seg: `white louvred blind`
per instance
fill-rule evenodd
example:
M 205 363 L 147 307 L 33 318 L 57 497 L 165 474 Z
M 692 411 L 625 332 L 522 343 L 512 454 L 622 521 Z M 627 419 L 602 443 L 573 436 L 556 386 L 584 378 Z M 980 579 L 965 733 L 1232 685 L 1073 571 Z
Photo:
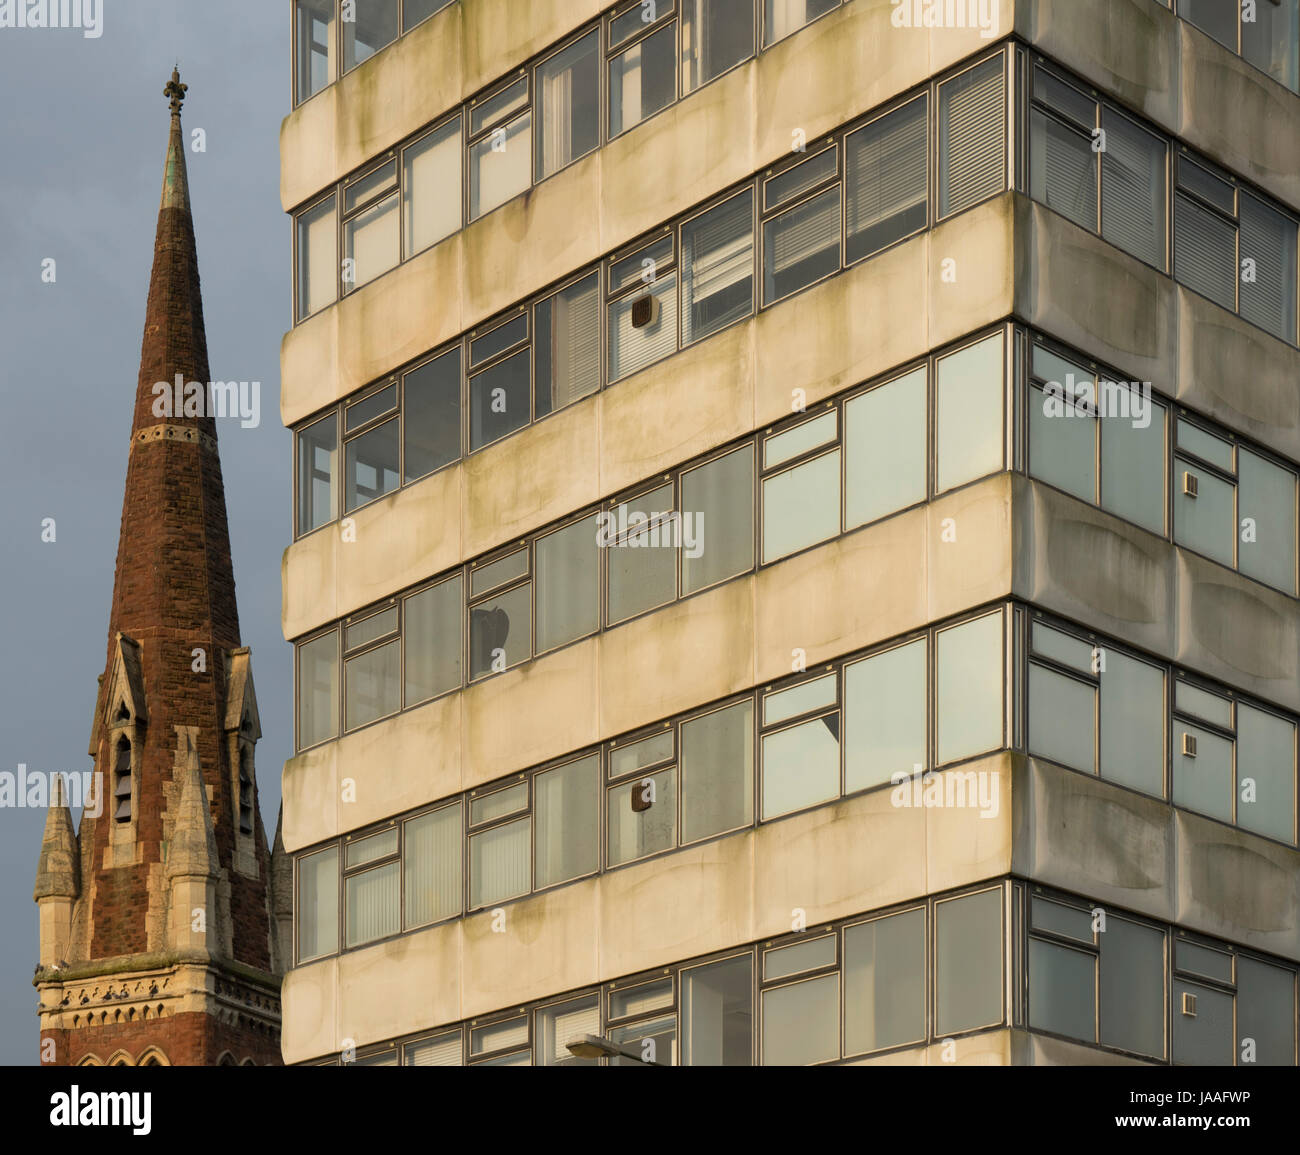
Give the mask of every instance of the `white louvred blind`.
M 848 136 L 845 143 L 847 232 L 851 236 L 925 203 L 927 194 L 926 101 L 918 100 Z
M 600 1017 L 598 1003 L 593 1001 L 590 1005 L 564 1009 L 555 1013 L 553 1035 L 548 1062 L 552 1063 L 573 1058 L 566 1045 L 572 1040 L 588 1034 L 600 1036 Z
M 610 343 L 610 379 L 615 382 L 675 352 L 677 347 L 677 312 L 676 273 L 662 277 L 646 290 L 659 301 L 660 316 L 653 325 L 636 329 L 632 324 L 632 305 L 644 294 L 639 291 L 631 294 L 610 305 L 609 339 Z
M 687 306 L 684 316 L 684 339 L 689 342 L 694 336 L 695 307 L 730 288 L 748 281 L 752 277 L 754 264 L 753 249 L 752 196 L 748 193 L 717 207 L 683 229 L 683 281 Z
M 599 319 L 598 280 L 595 276 L 555 296 L 553 305 L 554 355 L 552 393 L 552 407 L 557 409 L 593 391 L 599 383 Z
M 1004 153 L 1006 118 L 1002 56 L 997 56 L 940 86 L 940 216 L 958 212 L 1003 189 L 1006 185 Z
M 1102 234 L 1105 239 L 1145 261 L 1163 269 L 1165 262 L 1165 144 L 1123 117 L 1109 114 L 1107 109 L 1103 122 L 1106 133 L 1106 149 L 1102 156 Z
M 449 1034 L 409 1044 L 406 1049 L 406 1066 L 462 1066 L 462 1046 L 459 1031 Z
M 1095 155 L 1088 137 L 1035 109 L 1031 115 L 1031 133 L 1033 144 L 1031 159 L 1031 191 L 1035 198 L 1082 227 L 1095 232 L 1098 226 L 1097 209 Z
M 1240 197 L 1240 258 L 1254 260 L 1253 279 L 1242 278 L 1240 291 L 1240 310 L 1243 316 L 1283 339 L 1294 342 L 1296 330 L 1297 229 L 1295 223 L 1243 192 Z
M 772 222 L 770 263 L 773 274 L 779 275 L 818 253 L 838 246 L 840 237 L 839 189 L 831 189 L 803 204 L 782 214 Z
M 1180 194 L 1175 197 L 1175 279 L 1230 310 L 1235 308 L 1236 229 L 1232 223 Z

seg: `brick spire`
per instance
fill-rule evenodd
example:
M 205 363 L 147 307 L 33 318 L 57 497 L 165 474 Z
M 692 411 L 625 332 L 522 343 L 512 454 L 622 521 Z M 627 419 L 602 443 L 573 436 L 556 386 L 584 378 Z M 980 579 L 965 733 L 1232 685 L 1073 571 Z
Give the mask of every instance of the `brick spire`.
M 44 1036 L 61 1040 L 57 1062 L 72 1062 L 115 1044 L 139 1057 L 159 1045 L 172 1063 L 214 1063 L 225 1050 L 261 1063 L 278 1061 L 278 989 L 269 904 L 270 860 L 254 792 L 253 748 L 260 734 L 248 650 L 241 648 L 222 476 L 208 386 L 210 377 L 181 115 L 186 88 L 175 70 L 166 88 L 171 115 L 131 434 L 105 667 L 90 742 L 97 775 L 94 796 L 83 812 L 78 840 L 81 887 L 67 932 L 67 969 L 38 974 Z M 113 1010 L 96 1011 L 95 975 L 141 972 L 121 987 L 144 1000 L 127 1023 Z M 69 1004 L 61 1001 L 71 978 L 90 985 Z M 242 1016 L 230 1010 L 232 1002 L 252 1009 Z

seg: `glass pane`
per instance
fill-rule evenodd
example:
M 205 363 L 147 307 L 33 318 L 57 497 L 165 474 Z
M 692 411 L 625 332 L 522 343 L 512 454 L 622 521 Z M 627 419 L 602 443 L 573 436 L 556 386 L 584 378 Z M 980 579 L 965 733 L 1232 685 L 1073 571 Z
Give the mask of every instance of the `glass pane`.
M 1165 936 L 1164 931 L 1122 919 L 1108 912 L 1105 931 L 1100 936 L 1100 1039 L 1102 1044 L 1161 1058 L 1165 1056 Z
M 1191 23 L 1233 51 L 1237 51 L 1237 6 L 1235 2 L 1226 3 L 1222 0 L 1178 0 L 1178 14 L 1185 20 Z M 1258 6 L 1264 8 L 1268 7 L 1268 0 Z
M 1103 107 L 1102 125 L 1107 135 L 1106 149 L 1102 154 L 1102 237 L 1142 260 L 1163 270 L 1166 266 L 1165 225 L 1167 151 L 1165 143 L 1108 107 Z
M 598 515 L 594 514 L 563 529 L 539 539 L 536 544 L 537 649 L 539 653 L 595 632 L 600 627 L 599 560 L 597 537 Z
M 998 748 L 1003 742 L 1003 632 L 1001 614 L 992 614 L 940 632 L 937 639 L 937 699 L 938 765 Z
M 928 210 L 928 98 L 922 97 L 876 120 L 845 138 L 846 262 L 856 261 L 926 227 Z
M 1234 1061 L 1233 995 L 1176 979 L 1173 983 L 1173 1058 L 1175 1063 L 1202 1065 L 1232 1066 Z M 1193 995 L 1196 1000 L 1194 1015 L 1183 1012 L 1183 997 L 1185 993 Z
M 462 1050 L 463 1044 L 461 1030 L 458 1028 L 450 1032 L 407 1044 L 404 1049 L 405 1054 L 403 1066 L 462 1066 Z
M 528 424 L 530 420 L 530 350 L 525 348 L 470 379 L 470 451 L 475 451 Z
M 763 737 L 762 816 L 764 820 L 837 798 L 840 786 L 839 755 L 839 717 L 836 713 Z
M 926 499 L 927 473 L 927 405 L 925 368 L 921 368 L 874 388 L 845 404 L 846 473 L 845 484 L 845 529 L 851 529 L 920 502 Z
M 835 450 L 763 481 L 763 562 L 769 562 L 835 536 L 840 532 L 840 450 Z
M 397 712 L 401 707 L 401 659 L 400 640 L 395 640 L 346 661 L 346 728 L 350 730 L 374 720 Z
M 404 31 L 408 31 L 416 25 L 450 4 L 453 0 L 403 0 L 403 17 Z
M 1296 474 L 1242 448 L 1239 452 L 1239 567 L 1241 572 L 1288 593 L 1295 593 L 1296 549 Z
M 683 345 L 701 339 L 752 313 L 754 308 L 753 295 L 754 249 L 752 190 L 748 190 L 684 224 L 681 231 L 683 306 Z
M 399 484 L 399 420 L 394 418 L 345 443 L 346 470 L 345 485 L 345 512 L 349 512 L 396 489 Z
M 1218 694 L 1212 693 L 1180 678 L 1175 678 L 1175 707 L 1178 711 L 1228 729 L 1232 729 L 1232 700 Z
M 661 733 L 611 750 L 609 756 L 609 778 L 614 778 L 672 758 L 674 751 L 674 730 L 668 729 Z
M 1148 390 L 1141 394 L 1130 391 L 1130 415 L 1108 414 L 1101 417 L 1102 455 L 1102 507 L 1157 534 L 1164 535 L 1166 502 L 1165 495 L 1166 462 L 1165 439 L 1165 407 L 1152 399 Z
M 520 78 L 481 101 L 475 104 L 470 114 L 470 135 L 476 135 L 489 125 L 498 122 L 528 106 L 528 82 L 526 78 Z
M 608 1033 L 609 1040 L 633 1051 L 637 1057 L 616 1057 L 609 1060 L 610 1066 L 676 1065 L 677 1039 L 675 1015 L 654 1020 L 611 1029 Z
M 1031 939 L 1029 955 L 1030 975 L 1030 1000 L 1029 1023 L 1031 1027 L 1090 1042 L 1095 1041 L 1095 955 L 1036 939 Z
M 1175 956 L 1176 968 L 1181 971 L 1195 974 L 1229 984 L 1233 982 L 1233 957 L 1228 951 L 1209 948 L 1185 939 L 1177 939 L 1175 946 Z
M 345 182 L 343 208 L 345 215 L 352 213 L 355 209 L 385 192 L 396 189 L 397 181 L 396 162 L 390 161 L 362 176 Z
M 1211 474 L 1202 467 L 1180 457 L 1175 457 L 1174 536 L 1176 541 L 1227 566 L 1234 565 L 1235 486 Z M 1197 480 L 1198 495 L 1193 497 L 1184 492 L 1184 476 L 1190 472 Z
M 1092 684 L 1068 677 L 1031 662 L 1029 673 L 1029 752 L 1066 766 L 1089 773 L 1096 773 L 1095 735 L 1097 690 Z
M 728 707 L 682 723 L 681 779 L 682 801 L 682 842 L 686 843 L 751 824 L 753 817 L 753 701 L 748 699 Z
M 1004 91 L 1004 58 L 999 54 L 939 86 L 939 216 L 943 217 L 960 211 L 1004 189 L 1006 185 L 1005 141 L 1007 112 Z
M 1092 927 L 1092 914 L 1087 910 L 1042 898 L 1036 895 L 1031 898 L 1031 928 L 1048 931 L 1071 938 L 1086 945 L 1094 945 L 1094 933 Z
M 528 338 L 528 316 L 525 310 L 517 314 L 511 319 L 489 330 L 470 342 L 469 368 L 474 369 Z
M 802 683 L 790 689 L 771 693 L 765 696 L 763 710 L 763 726 L 770 726 L 811 711 L 832 706 L 836 703 L 837 679 L 833 673 L 823 677 Z
M 460 915 L 462 907 L 462 845 L 461 810 L 458 803 L 404 822 L 404 845 L 403 852 L 405 925 L 408 929 Z
M 410 706 L 460 686 L 462 679 L 461 665 L 464 595 L 460 576 L 407 598 L 405 604 L 405 703 Z
M 764 0 L 764 47 L 770 46 L 840 5 L 841 0 Z
M 480 604 L 470 610 L 470 677 L 474 679 L 489 673 L 496 673 L 529 659 L 532 653 L 531 630 L 531 584 L 526 584 Z
M 1164 797 L 1165 759 L 1164 754 L 1165 738 L 1164 672 L 1159 668 L 1108 649 L 1099 662 L 1100 690 L 1100 771 L 1102 777 L 1158 797 Z
M 1096 126 L 1097 101 L 1081 92 L 1070 84 L 1059 79 L 1040 65 L 1033 71 L 1033 98 L 1044 103 L 1085 129 L 1090 131 Z
M 673 13 L 674 9 L 672 0 L 648 5 L 637 0 L 626 6 L 619 15 L 611 17 L 609 24 L 609 47 L 615 47 L 647 28 L 657 20 Z
M 765 222 L 763 230 L 764 274 L 764 304 L 771 304 L 837 271 L 840 265 L 841 216 L 839 187 L 833 187 L 795 207 L 784 211 Z
M 1297 56 L 1300 45 L 1300 25 L 1297 0 L 1266 0 L 1253 6 L 1254 20 L 1241 20 L 1241 52 L 1245 59 L 1293 91 L 1300 89 L 1300 61 Z
M 351 947 L 395 934 L 399 931 L 400 862 L 393 862 L 384 866 L 345 878 L 346 945 Z
M 332 631 L 298 647 L 298 745 L 301 750 L 338 735 L 338 639 L 336 631 Z
M 609 1018 L 616 1019 L 643 1014 L 660 1009 L 670 1009 L 673 1004 L 673 982 L 671 977 L 659 980 L 642 983 L 620 989 L 611 989 L 609 995 Z
M 404 378 L 403 395 L 404 481 L 410 482 L 458 459 L 461 454 L 461 417 L 460 350 L 454 349 L 406 374 Z
M 593 273 L 537 304 L 534 311 L 535 399 L 535 419 L 544 416 L 596 391 L 600 384 L 600 308 L 598 274 Z
M 609 305 L 609 379 L 611 383 L 638 371 L 677 351 L 677 313 L 676 272 L 659 279 L 644 292 L 635 292 Z M 633 315 L 636 305 L 648 296 L 654 303 L 650 319 L 638 326 L 635 321 L 644 319 Z
M 895 775 L 917 773 L 926 765 L 927 670 L 925 638 L 845 666 L 845 712 L 846 716 L 845 787 L 846 793 L 890 782 Z
M 683 594 L 688 594 L 752 569 L 754 562 L 754 455 L 751 447 L 745 446 L 682 475 L 682 572 Z
M 301 214 L 297 219 L 298 290 L 297 294 L 298 320 L 305 318 L 334 301 L 337 296 L 339 276 L 335 207 L 335 197 L 331 195 L 315 207 Z
M 475 825 L 518 812 L 527 808 L 528 802 L 528 786 L 526 782 L 521 782 L 512 786 L 473 798 L 470 804 L 470 824 Z
M 611 295 L 639 281 L 645 285 L 652 285 L 661 271 L 672 263 L 674 252 L 674 237 L 668 234 L 658 240 L 642 246 L 628 255 L 610 263 L 607 290 Z
M 1032 475 L 1090 503 L 1097 501 L 1097 445 L 1098 421 L 1086 411 L 1076 408 L 1068 394 L 1058 393 L 1050 387 L 1046 392 L 1032 387 L 1028 391 L 1029 437 L 1029 470 Z
M 470 581 L 470 597 L 474 598 L 526 575 L 528 571 L 528 550 L 524 548 L 486 564 L 477 566 L 471 570 Z
M 530 820 L 526 817 L 470 836 L 470 908 L 475 909 L 525 894 L 531 889 L 530 868 Z
M 335 482 L 337 470 L 337 418 L 332 415 L 313 424 L 298 434 L 298 533 L 306 533 L 330 522 L 336 517 L 335 500 Z
M 1003 334 L 997 334 L 943 358 L 938 362 L 937 413 L 937 487 L 940 492 L 999 470 L 1003 464 Z
M 344 637 L 345 650 L 352 650 L 396 631 L 398 627 L 398 610 L 395 605 L 387 609 L 346 625 Z
M 404 150 L 402 188 L 405 245 L 404 256 L 410 257 L 458 230 L 462 225 L 461 120 L 458 116 Z
M 474 220 L 498 207 L 530 187 L 532 174 L 531 143 L 531 113 L 526 113 L 506 125 L 497 127 L 488 135 L 469 147 L 470 186 L 469 219 Z
M 604 532 L 599 542 L 605 549 L 608 560 L 609 620 L 612 624 L 671 601 L 676 597 L 677 552 L 675 538 L 678 530 L 668 516 L 673 510 L 673 493 L 670 483 L 622 505 L 605 515 Z
M 550 58 L 538 67 L 535 78 L 538 131 L 536 176 L 539 181 L 599 146 L 599 32 L 594 30 L 581 39 Z
M 673 848 L 676 844 L 676 827 L 677 809 L 674 768 L 669 768 L 610 789 L 607 793 L 608 823 L 608 865 L 613 866 Z M 633 808 L 634 803 L 647 807 L 639 811 Z
M 594 754 L 562 767 L 536 776 L 534 810 L 535 832 L 535 886 L 542 887 L 594 872 L 599 866 L 599 838 L 600 762 L 599 755 Z
M 345 850 L 345 868 L 352 869 L 397 853 L 398 849 L 398 832 L 395 827 L 384 832 L 347 842 Z
M 858 1054 L 921 1041 L 925 1038 L 926 950 L 925 911 L 919 908 L 844 929 L 844 962 L 845 1002 L 844 1053 Z
M 683 94 L 689 93 L 754 54 L 754 0 L 682 0 L 682 46 Z
M 836 1059 L 840 1053 L 839 1026 L 839 975 L 829 975 L 824 977 L 762 992 L 763 1064 L 770 1065 L 799 1066 Z
M 510 1047 L 526 1044 L 528 1040 L 528 1023 L 526 1018 L 520 1017 L 472 1030 L 470 1034 L 470 1055 L 482 1054 Z
M 796 199 L 798 195 L 835 176 L 838 171 L 838 149 L 832 144 L 804 160 L 800 161 L 764 182 L 764 210 L 771 209 L 786 201 Z
M 397 38 L 398 34 L 398 0 L 355 0 L 355 7 L 350 9 L 353 19 L 345 18 L 342 23 L 343 35 L 344 69 L 348 70 L 364 61 Z
M 1177 182 L 1179 186 L 1189 189 L 1230 216 L 1234 215 L 1236 211 L 1235 189 L 1232 183 L 1213 174 L 1206 168 L 1196 163 L 1185 153 L 1180 153 L 1177 158 Z
M 838 412 L 833 409 L 819 416 L 766 439 L 763 448 L 763 468 L 768 469 L 799 456 L 819 446 L 835 440 L 838 432 Z
M 1175 197 L 1174 274 L 1177 280 L 1228 310 L 1235 310 L 1237 273 L 1236 258 L 1236 226 L 1180 193 Z
M 344 223 L 344 255 L 346 259 L 343 277 L 345 293 L 363 285 L 396 265 L 400 260 L 398 196 L 394 194 Z
M 676 94 L 676 69 L 675 22 L 670 22 L 609 61 L 609 134 L 611 138 L 634 126 L 674 101 Z
M 1099 650 L 1095 651 L 1090 643 L 1073 635 L 1053 628 L 1040 621 L 1034 621 L 1032 628 L 1032 649 L 1035 654 L 1049 658 L 1085 675 L 1098 672 L 1100 664 Z
M 302 963 L 338 951 L 338 904 L 339 900 L 338 847 L 332 847 L 319 853 L 305 856 L 298 860 L 298 903 L 297 907 L 298 959 Z
M 345 411 L 344 431 L 349 434 L 372 420 L 396 408 L 397 404 L 397 386 L 392 384 L 368 396 L 362 400 L 348 405 Z
M 1190 422 L 1180 419 L 1177 423 L 1177 437 L 1178 447 L 1230 473 L 1234 471 L 1233 444 L 1228 440 L 1215 435 Z
M 1081 227 L 1093 232 L 1097 231 L 1097 182 L 1096 157 L 1090 136 L 1033 107 L 1030 114 L 1030 193 L 1033 198 Z
M 1002 1020 L 1002 891 L 998 889 L 937 903 L 935 912 L 936 928 L 936 1032 L 943 1035 L 995 1024 Z
M 1237 824 L 1261 834 L 1287 842 L 1295 842 L 1296 727 L 1293 722 L 1243 704 L 1238 706 L 1237 793 Z
M 539 1010 L 536 1016 L 537 1039 L 539 1064 L 545 1066 L 599 1066 L 599 1059 L 578 1058 L 569 1051 L 567 1044 L 586 1035 L 600 1036 L 599 995 L 591 994 Z
M 1237 984 L 1237 1054 L 1242 1065 L 1246 1065 L 1248 1040 L 1253 1040 L 1253 1063 L 1259 1065 L 1294 1066 L 1296 1025 L 1295 976 L 1292 970 L 1266 964 L 1245 956 L 1239 956 Z
M 1228 822 L 1232 820 L 1233 789 L 1232 742 L 1223 738 L 1174 719 L 1173 800 L 1175 804 Z M 1196 757 L 1191 757 L 1182 753 L 1182 740 L 1185 733 L 1195 738 L 1197 749 Z
M 683 1064 L 688 1065 L 750 1066 L 752 1061 L 752 981 L 753 961 L 751 954 L 681 971 Z
M 833 934 L 813 940 L 765 951 L 763 955 L 763 981 L 770 981 L 813 970 L 834 965 L 836 961 L 836 939 Z
M 336 64 L 333 41 L 336 0 L 297 0 L 296 9 L 297 71 L 297 101 L 302 102 L 335 80 Z

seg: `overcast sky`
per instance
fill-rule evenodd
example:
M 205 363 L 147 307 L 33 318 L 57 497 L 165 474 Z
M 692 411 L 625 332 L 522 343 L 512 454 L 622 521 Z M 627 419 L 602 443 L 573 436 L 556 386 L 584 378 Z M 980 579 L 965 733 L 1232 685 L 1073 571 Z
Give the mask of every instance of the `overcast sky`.
M 290 228 L 278 200 L 278 131 L 289 101 L 289 0 L 235 0 L 213 5 L 183 0 L 104 0 L 103 36 L 86 39 L 79 30 L 0 29 L 0 388 L 4 409 L 0 422 L 0 603 L 6 611 L 0 653 L 0 772 L 89 770 L 87 748 L 98 677 L 103 671 L 131 420 L 169 119 L 163 89 L 177 60 L 190 90 L 184 112 L 185 130 L 205 129 L 207 152 L 187 154 L 212 379 L 261 381 L 261 423 L 256 429 L 218 421 L 243 643 L 251 647 L 263 734 L 257 753 L 263 822 L 273 838 L 283 761 L 291 751 L 291 652 L 280 631 L 280 559 L 290 533 L 290 438 L 279 422 L 279 342 L 289 324 Z M 0 1064 L 37 1063 L 39 1031 L 32 974 L 38 959 L 37 908 L 31 898 L 45 812 L 0 808 Z M 56 542 L 42 543 L 42 522 L 55 518 Z M 42 261 L 55 260 L 55 283 L 42 283 Z

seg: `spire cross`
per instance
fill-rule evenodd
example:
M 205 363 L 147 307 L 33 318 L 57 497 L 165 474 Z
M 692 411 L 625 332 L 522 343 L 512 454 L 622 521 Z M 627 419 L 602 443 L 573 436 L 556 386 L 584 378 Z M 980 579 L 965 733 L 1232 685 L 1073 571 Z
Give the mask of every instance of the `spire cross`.
M 179 116 L 181 112 L 181 108 L 189 85 L 181 83 L 178 69 L 174 69 L 170 80 L 164 90 L 164 95 L 170 98 L 170 106 L 172 114 Z

